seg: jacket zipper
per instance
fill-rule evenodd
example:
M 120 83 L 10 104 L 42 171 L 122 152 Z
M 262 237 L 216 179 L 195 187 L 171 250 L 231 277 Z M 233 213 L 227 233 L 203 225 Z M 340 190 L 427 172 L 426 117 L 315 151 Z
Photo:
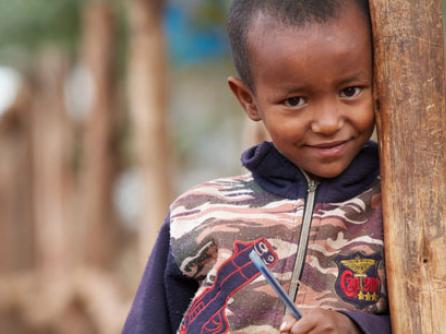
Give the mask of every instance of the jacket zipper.
M 313 180 L 303 171 L 301 171 L 305 177 L 307 182 L 307 192 L 308 192 L 305 204 L 303 221 L 301 230 L 300 234 L 299 245 L 296 259 L 292 275 L 291 280 L 289 291 L 289 295 L 292 301 L 295 301 L 298 291 L 300 283 L 301 274 L 303 269 L 310 230 L 315 201 L 316 192 L 319 182 Z

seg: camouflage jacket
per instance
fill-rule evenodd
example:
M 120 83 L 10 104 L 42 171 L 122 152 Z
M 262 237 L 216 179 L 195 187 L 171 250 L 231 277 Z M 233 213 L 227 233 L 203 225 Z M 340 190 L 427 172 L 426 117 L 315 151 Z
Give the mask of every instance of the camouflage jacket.
M 324 180 L 316 184 L 277 151 L 271 143 L 263 143 L 245 152 L 241 160 L 249 172 L 242 176 L 219 179 L 201 184 L 182 195 L 171 205 L 169 218 L 170 240 L 163 276 L 164 301 L 170 324 L 169 332 L 174 333 L 179 324 L 178 334 L 210 333 L 214 334 L 229 333 L 245 334 L 256 333 L 277 333 L 285 312 L 284 305 L 253 265 L 247 254 L 252 250 L 256 251 L 302 310 L 319 307 L 337 310 L 347 314 L 366 333 L 389 333 L 389 322 L 387 311 L 384 268 L 382 220 L 379 181 L 379 170 L 376 144 L 368 143 L 343 174 L 334 179 Z M 149 264 L 146 275 L 154 275 Z M 136 312 L 134 306 L 127 322 L 132 322 L 132 313 Z M 185 296 L 175 297 L 174 289 Z M 137 294 L 142 294 L 143 282 Z M 176 298 L 183 298 L 181 304 Z

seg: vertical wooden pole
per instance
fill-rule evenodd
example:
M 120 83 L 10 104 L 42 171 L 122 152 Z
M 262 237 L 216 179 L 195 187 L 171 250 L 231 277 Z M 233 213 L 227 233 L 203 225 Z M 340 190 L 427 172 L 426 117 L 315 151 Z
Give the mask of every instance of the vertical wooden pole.
M 68 180 L 68 129 L 63 97 L 63 87 L 68 65 L 67 57 L 53 49 L 48 49 L 40 54 L 37 59 L 36 94 L 31 116 L 32 132 L 33 178 L 33 211 L 35 223 L 35 236 L 37 259 L 37 263 L 41 272 L 50 277 L 62 273 L 69 268 L 70 262 L 68 248 L 68 242 L 66 230 L 68 218 L 67 214 L 69 193 L 67 180 Z
M 83 62 L 92 80 L 93 96 L 87 120 L 86 119 L 83 147 L 84 152 L 82 177 L 83 187 L 82 192 L 83 214 L 82 224 L 85 224 L 86 233 L 85 244 L 86 259 L 89 264 L 107 268 L 113 260 L 113 240 L 116 230 L 111 201 L 111 196 L 113 169 L 113 158 L 111 149 L 113 110 L 114 106 L 113 81 L 113 55 L 115 51 L 115 39 L 114 16 L 109 4 L 105 1 L 90 1 L 83 10 Z
M 141 170 L 144 182 L 144 210 L 139 229 L 139 242 L 141 265 L 143 266 L 147 258 L 148 253 L 156 240 L 160 227 L 167 212 L 170 195 L 168 152 L 168 144 L 166 131 L 167 91 L 167 58 L 162 22 L 162 12 L 164 1 L 138 0 L 130 0 L 129 5 L 130 43 L 129 47 L 128 92 L 130 111 L 132 119 L 134 140 L 138 166 Z
M 16 100 L 0 118 L 0 150 L 1 154 L 0 163 L 0 277 L 5 274 L 10 274 L 14 272 L 28 270 L 35 264 L 34 257 L 32 202 L 32 189 L 31 185 L 32 177 L 32 159 L 30 150 L 31 142 L 31 131 L 30 112 L 32 101 L 31 86 L 24 82 Z
M 446 307 L 446 119 L 445 98 L 445 75 L 443 37 L 440 0 L 370 0 L 374 33 L 377 95 L 379 99 L 378 121 L 380 145 L 385 235 L 386 262 L 393 332 L 399 334 L 446 333 L 446 322 L 444 318 Z

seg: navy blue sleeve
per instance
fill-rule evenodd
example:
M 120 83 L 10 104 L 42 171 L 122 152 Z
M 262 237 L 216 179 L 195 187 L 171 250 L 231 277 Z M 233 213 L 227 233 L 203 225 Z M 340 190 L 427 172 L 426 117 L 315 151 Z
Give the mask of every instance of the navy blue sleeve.
M 198 287 L 197 283 L 185 277 L 180 271 L 170 252 L 170 228 L 169 221 L 166 220 L 161 229 L 156 243 L 150 257 L 127 319 L 122 332 L 123 334 L 164 333 L 176 333 L 184 313 Z
M 349 317 L 358 327 L 364 334 L 390 334 L 391 332 L 390 318 L 388 314 L 378 315 L 357 311 L 345 311 L 340 313 L 342 313 Z

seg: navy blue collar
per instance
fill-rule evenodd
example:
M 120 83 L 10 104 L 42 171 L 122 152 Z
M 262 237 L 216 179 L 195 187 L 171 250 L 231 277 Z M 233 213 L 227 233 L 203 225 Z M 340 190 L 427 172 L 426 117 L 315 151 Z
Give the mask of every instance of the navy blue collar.
M 243 165 L 252 172 L 253 176 L 256 181 L 264 190 L 285 198 L 293 199 L 305 197 L 307 192 L 307 183 L 305 178 L 301 171 L 290 161 L 277 150 L 271 142 L 264 142 L 249 149 L 242 154 L 241 160 Z M 378 148 L 376 143 L 369 141 L 362 149 L 345 171 L 340 175 L 331 179 L 323 179 L 318 187 L 317 196 L 317 202 L 341 202 L 356 196 L 369 188 L 376 179 L 379 174 Z

